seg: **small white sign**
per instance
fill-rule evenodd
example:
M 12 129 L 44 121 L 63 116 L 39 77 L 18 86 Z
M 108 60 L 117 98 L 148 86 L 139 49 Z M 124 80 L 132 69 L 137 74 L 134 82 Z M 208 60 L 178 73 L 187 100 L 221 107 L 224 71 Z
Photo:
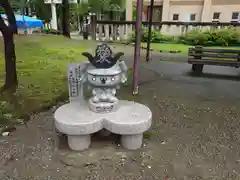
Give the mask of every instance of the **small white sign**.
M 62 0 L 44 0 L 44 3 L 49 4 L 53 4 L 51 3 L 56 4 L 62 4 Z
M 83 77 L 86 70 L 87 64 L 85 63 L 70 63 L 68 66 L 68 81 L 69 93 L 69 97 L 70 101 L 73 101 L 75 99 L 82 99 L 83 94 L 82 85 L 83 81 L 82 83 L 84 77 Z

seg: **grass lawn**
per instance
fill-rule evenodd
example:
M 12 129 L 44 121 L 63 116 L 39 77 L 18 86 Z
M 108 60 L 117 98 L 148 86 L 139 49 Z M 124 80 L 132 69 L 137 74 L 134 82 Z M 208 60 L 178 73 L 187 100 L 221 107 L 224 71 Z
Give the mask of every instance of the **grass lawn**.
M 180 51 L 181 53 L 182 54 L 187 55 L 188 53 L 188 49 L 193 46 L 182 44 L 175 44 L 161 43 L 163 44 L 157 43 L 151 43 L 151 44 L 150 48 L 156 51 L 166 52 L 173 51 Z M 224 48 L 239 49 L 240 51 L 240 47 L 225 47 Z M 147 46 L 145 42 L 144 44 L 143 42 L 142 47 L 146 47 Z M 223 48 L 223 47 L 208 47 L 211 48 Z
M 69 62 L 81 61 L 86 59 L 81 54 L 82 52 L 91 50 L 96 45 L 91 41 L 83 41 L 67 39 L 61 36 L 38 35 L 36 36 L 19 36 L 15 38 L 17 62 L 17 67 L 19 82 L 19 87 L 15 95 L 4 94 L 0 95 L 0 123 L 0 127 L 9 122 L 7 119 L 15 119 L 13 123 L 15 123 L 16 118 L 51 105 L 59 99 L 63 99 L 68 97 L 67 82 L 66 76 L 67 70 L 67 66 Z M 2 85 L 4 81 L 4 51 L 3 42 L 0 45 L 0 85 Z

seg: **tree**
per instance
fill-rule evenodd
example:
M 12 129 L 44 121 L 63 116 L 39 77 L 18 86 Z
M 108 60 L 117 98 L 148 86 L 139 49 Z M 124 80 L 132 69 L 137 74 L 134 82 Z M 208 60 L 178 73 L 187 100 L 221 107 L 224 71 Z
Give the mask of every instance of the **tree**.
M 70 13 L 69 0 L 62 0 L 62 32 L 63 36 L 64 36 L 68 38 L 70 38 Z
M 23 14 L 33 16 L 31 15 L 36 15 L 39 19 L 47 21 L 50 21 L 51 17 L 51 9 L 49 5 L 44 3 L 44 0 L 10 0 L 10 3 L 12 7 L 14 12 Z
M 125 1 L 127 0 L 90 0 L 86 1 L 82 1 L 73 8 L 74 14 L 76 16 L 80 18 L 75 18 L 80 20 L 80 25 L 82 30 L 82 21 L 84 16 L 89 12 L 94 13 L 96 14 L 98 19 L 103 19 L 107 20 L 111 19 L 118 20 L 121 15 L 120 13 L 124 11 L 125 7 Z
M 16 67 L 16 58 L 15 51 L 14 38 L 14 34 L 17 34 L 17 29 L 16 20 L 11 6 L 8 0 L 1 0 L 0 2 L 0 6 L 4 9 L 7 16 L 8 24 L 8 26 L 4 21 L 4 20 L 1 15 L 0 18 L 0 30 L 3 36 L 4 42 L 5 63 L 5 83 L 3 87 L 2 86 L 2 91 L 9 90 L 16 91 L 16 90 L 18 83 Z

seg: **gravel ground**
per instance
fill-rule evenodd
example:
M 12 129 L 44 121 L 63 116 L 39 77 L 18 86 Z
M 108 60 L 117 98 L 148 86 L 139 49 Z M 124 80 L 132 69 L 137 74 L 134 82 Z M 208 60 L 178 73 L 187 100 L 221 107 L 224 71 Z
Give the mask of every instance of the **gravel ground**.
M 72 152 L 67 148 L 65 136 L 59 136 L 60 141 L 59 145 L 55 143 L 55 137 L 52 129 L 54 108 L 46 112 L 35 114 L 31 119 L 26 126 L 18 126 L 16 130 L 7 137 L 0 137 L 0 180 L 96 180 L 156 180 L 194 180 L 200 180 L 204 179 L 208 180 L 235 180 L 240 179 L 240 155 L 239 150 L 240 136 L 239 131 L 240 127 L 239 116 L 239 112 L 240 103 L 238 94 L 232 92 L 240 89 L 238 82 L 231 82 L 224 80 L 205 80 L 189 78 L 172 78 L 166 77 L 162 74 L 158 74 L 146 69 L 141 69 L 141 80 L 140 93 L 136 100 L 149 106 L 153 113 L 153 124 L 151 129 L 145 135 L 145 139 L 142 149 L 135 151 L 127 151 L 119 146 L 119 138 L 117 135 L 104 138 L 98 134 L 94 135 L 91 149 L 81 152 Z M 123 87 L 121 93 L 122 98 L 131 98 L 130 93 L 130 87 Z M 232 91 L 228 89 L 235 89 Z

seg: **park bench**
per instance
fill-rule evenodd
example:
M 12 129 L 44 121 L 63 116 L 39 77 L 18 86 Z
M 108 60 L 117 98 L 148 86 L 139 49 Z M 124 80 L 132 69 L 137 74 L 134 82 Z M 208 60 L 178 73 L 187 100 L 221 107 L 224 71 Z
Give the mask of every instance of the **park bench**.
M 236 67 L 236 68 L 240 67 L 240 50 L 228 49 L 216 49 L 204 48 L 201 46 L 196 46 L 192 48 L 189 48 L 188 57 L 188 63 L 191 64 L 192 64 L 192 71 L 195 73 L 202 73 L 203 67 L 204 65 L 208 65 L 227 66 Z

